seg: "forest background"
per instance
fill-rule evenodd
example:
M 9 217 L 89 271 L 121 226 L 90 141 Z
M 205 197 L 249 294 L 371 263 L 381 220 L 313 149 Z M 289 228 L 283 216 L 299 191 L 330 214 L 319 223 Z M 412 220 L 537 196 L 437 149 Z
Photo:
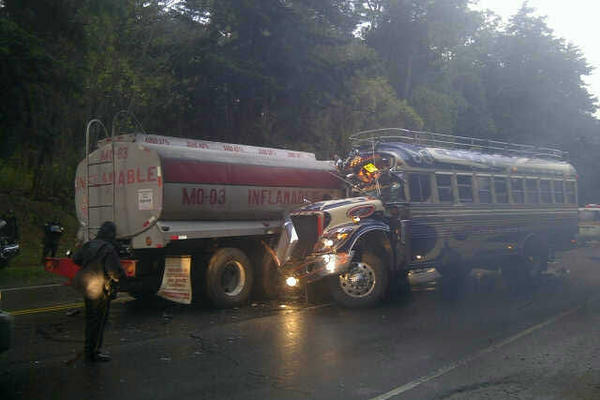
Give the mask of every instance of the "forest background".
M 74 169 L 83 155 L 85 123 L 92 118 L 101 118 L 107 125 L 119 110 L 130 110 L 149 133 L 315 151 L 322 159 L 347 150 L 347 136 L 359 130 L 386 127 L 398 127 L 556 147 L 567 151 L 579 174 L 579 203 L 600 202 L 600 121 L 594 116 L 598 105 L 582 80 L 591 70 L 579 48 L 558 37 L 526 4 L 505 24 L 492 13 L 471 10 L 468 0 L 183 0 L 179 1 L 101 0 L 1 0 L 0 5 L 0 78 L 2 90 L 0 117 L 0 192 L 18 193 L 30 200 L 45 199 L 72 206 Z

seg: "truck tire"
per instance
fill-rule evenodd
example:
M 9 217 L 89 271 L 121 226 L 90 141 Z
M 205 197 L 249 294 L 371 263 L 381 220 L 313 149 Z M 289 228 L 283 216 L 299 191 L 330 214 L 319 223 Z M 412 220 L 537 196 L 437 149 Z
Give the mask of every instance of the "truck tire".
M 338 276 L 329 278 L 329 284 L 332 296 L 337 303 L 345 307 L 354 308 L 374 306 L 380 302 L 384 297 L 388 288 L 389 276 L 388 270 L 380 258 L 375 253 L 368 251 L 364 251 L 360 259 L 352 262 L 347 272 Z
M 208 298 L 216 307 L 223 308 L 229 308 L 239 306 L 245 303 L 249 297 L 253 282 L 253 270 L 250 262 L 247 256 L 241 250 L 234 248 L 221 248 L 214 253 L 209 262 L 206 272 L 206 293 Z

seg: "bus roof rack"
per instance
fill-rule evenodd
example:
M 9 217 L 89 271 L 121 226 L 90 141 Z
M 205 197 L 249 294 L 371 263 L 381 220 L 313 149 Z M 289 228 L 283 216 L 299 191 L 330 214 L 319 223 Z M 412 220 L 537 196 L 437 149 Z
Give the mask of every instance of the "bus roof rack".
M 567 152 L 552 148 L 510 143 L 487 139 L 474 138 L 447 134 L 420 131 L 416 131 L 400 128 L 383 128 L 379 129 L 361 131 L 351 135 L 349 139 L 353 146 L 368 144 L 374 144 L 382 142 L 400 142 L 424 146 L 454 149 L 458 149 L 514 156 L 541 158 L 559 160 L 566 160 L 568 156 Z

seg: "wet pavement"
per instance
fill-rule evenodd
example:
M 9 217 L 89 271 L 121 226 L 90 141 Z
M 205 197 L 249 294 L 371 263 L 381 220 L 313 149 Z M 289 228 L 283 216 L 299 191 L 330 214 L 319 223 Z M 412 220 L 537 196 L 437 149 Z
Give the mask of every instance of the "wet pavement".
M 298 297 L 281 302 L 257 303 L 234 310 L 214 310 L 202 304 L 183 306 L 158 299 L 149 303 L 141 303 L 123 295 L 113 304 L 104 346 L 114 358 L 109 364 L 87 365 L 77 356 L 83 345 L 83 312 L 78 305 L 81 301 L 71 288 L 59 286 L 2 292 L 2 308 L 16 312 L 13 348 L 0 356 L 0 398 L 5 399 L 93 399 L 97 398 L 126 399 L 465 399 L 600 399 L 600 247 L 596 246 L 564 252 L 536 288 L 515 288 L 498 274 L 475 270 L 459 292 L 445 285 L 433 270 L 414 274 L 411 294 L 396 297 L 379 307 L 352 311 L 328 304 L 308 304 Z

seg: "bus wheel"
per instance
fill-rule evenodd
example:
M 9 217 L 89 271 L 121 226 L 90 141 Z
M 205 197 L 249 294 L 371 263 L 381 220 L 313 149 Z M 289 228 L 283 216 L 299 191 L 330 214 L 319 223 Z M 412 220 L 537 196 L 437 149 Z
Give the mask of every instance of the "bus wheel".
M 254 285 L 255 287 L 253 298 L 255 297 L 270 300 L 278 298 L 281 293 L 283 285 L 282 277 L 273 259 L 269 254 L 265 254 L 259 266 L 256 271 L 256 277 Z
M 531 282 L 535 282 L 539 280 L 543 272 L 546 271 L 548 262 L 548 248 L 542 244 L 534 245 L 532 245 L 525 247 L 521 263 L 527 278 Z
M 211 302 L 217 307 L 224 308 L 228 308 L 242 305 L 248 300 L 253 281 L 253 272 L 249 259 L 241 250 L 234 248 L 223 248 L 216 251 L 210 259 L 206 273 L 206 293 Z
M 335 301 L 339 304 L 346 307 L 367 307 L 372 306 L 380 302 L 384 296 L 389 283 L 388 270 L 377 255 L 366 250 L 362 255 L 361 259 L 352 262 L 347 272 L 338 276 L 329 278 L 330 290 Z

